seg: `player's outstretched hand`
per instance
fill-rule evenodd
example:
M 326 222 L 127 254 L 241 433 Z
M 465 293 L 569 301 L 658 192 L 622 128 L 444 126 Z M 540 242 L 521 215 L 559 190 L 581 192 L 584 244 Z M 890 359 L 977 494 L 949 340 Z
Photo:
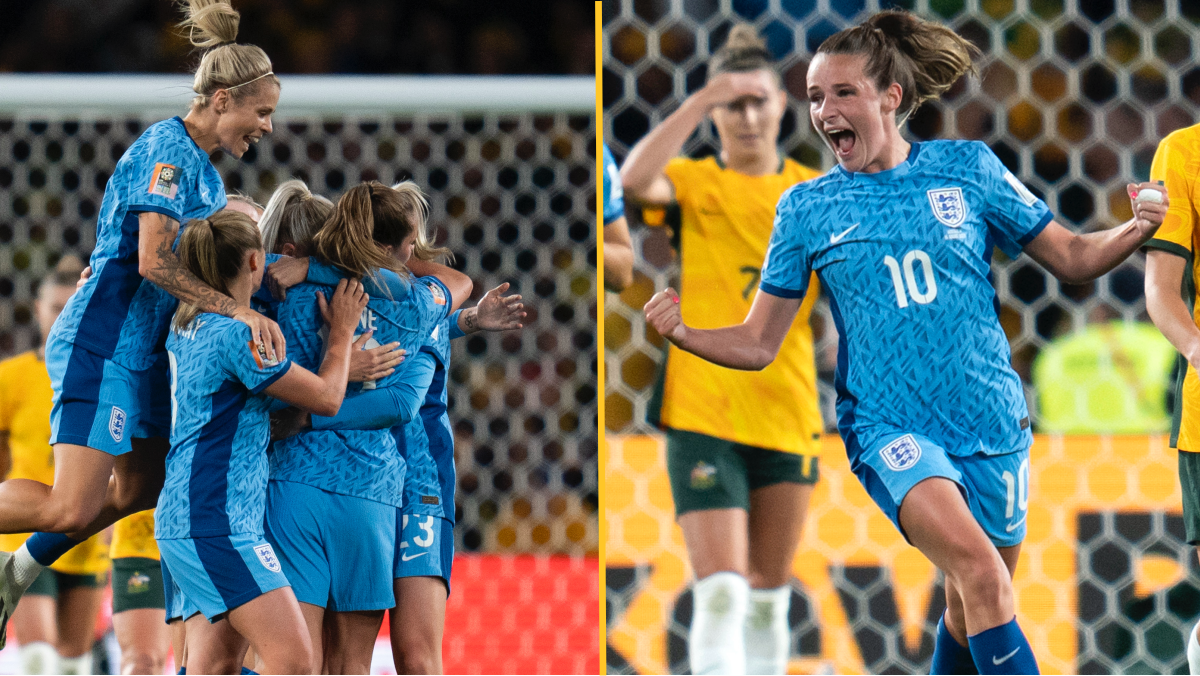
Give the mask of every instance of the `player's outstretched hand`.
M 284 255 L 281 259 L 267 267 L 265 281 L 274 298 L 281 301 L 286 299 L 286 290 L 303 282 L 307 278 L 309 258 L 295 258 Z
M 405 360 L 406 350 L 399 349 L 400 342 L 394 342 L 369 348 L 365 347 L 373 334 L 373 330 L 369 330 L 358 337 L 352 344 L 348 382 L 365 382 L 374 381 L 392 374 L 397 366 Z
M 1127 185 L 1127 191 L 1130 197 L 1134 216 L 1134 223 L 1140 235 L 1144 238 L 1152 237 L 1163 222 L 1169 206 L 1169 200 L 1165 186 L 1158 183 L 1147 182 Z
M 331 331 L 341 330 L 353 332 L 369 299 L 360 281 L 352 279 L 342 279 L 339 283 L 330 300 L 326 301 L 323 293 L 318 293 L 317 298 L 320 311 Z
M 500 331 L 523 328 L 522 321 L 526 315 L 522 301 L 522 297 L 518 294 L 502 296 L 511 286 L 506 282 L 488 291 L 477 304 L 476 315 L 479 330 Z
M 286 358 L 286 341 L 277 323 L 262 315 L 248 306 L 239 306 L 234 312 L 231 318 L 246 324 L 251 330 L 253 339 L 261 354 L 271 361 L 281 361 Z
M 678 344 L 686 334 L 686 327 L 683 322 L 681 313 L 679 296 L 672 288 L 668 288 L 655 294 L 643 309 L 647 322 L 661 335 L 673 343 Z

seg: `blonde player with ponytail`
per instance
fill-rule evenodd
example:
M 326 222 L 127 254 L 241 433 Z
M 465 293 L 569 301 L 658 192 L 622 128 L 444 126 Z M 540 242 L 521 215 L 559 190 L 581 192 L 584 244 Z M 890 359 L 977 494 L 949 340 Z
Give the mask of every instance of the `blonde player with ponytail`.
M 693 673 L 785 673 L 788 659 L 791 568 L 817 475 L 823 421 L 818 406 L 812 332 L 807 319 L 818 294 L 815 287 L 809 292 L 776 363 L 761 373 L 740 373 L 712 365 L 684 351 L 670 348 L 649 419 L 666 430 L 668 468 L 677 515 L 695 574 L 695 609 L 688 639 Z M 737 25 L 709 63 L 708 83 L 634 146 L 620 172 L 626 196 L 645 204 L 679 205 L 681 295 L 687 302 L 688 320 L 711 328 L 735 322 L 748 313 L 772 228 L 774 206 L 786 188 L 820 175 L 780 153 L 777 143 L 787 99 L 764 43 L 749 25 Z M 714 123 L 722 146 L 718 155 L 698 160 L 677 156 L 689 135 L 708 118 Z
M 224 186 L 208 155 L 219 148 L 236 158 L 272 129 L 271 121 L 281 89 L 268 56 L 256 46 L 236 44 L 239 15 L 226 1 L 190 0 L 184 25 L 193 44 L 204 50 L 194 77 L 195 96 L 188 114 L 151 125 L 123 155 L 107 185 L 98 221 L 91 275 L 67 305 L 53 328 L 47 347 L 47 364 L 56 393 L 51 428 L 59 479 L 53 487 L 27 479 L 0 483 L 0 533 L 40 531 L 13 555 L 0 557 L 0 646 L 6 621 L 21 594 L 41 570 L 83 539 L 125 516 L 154 506 L 162 483 L 170 419 L 166 361 L 163 346 L 171 313 L 178 301 L 243 322 L 269 358 L 284 358 L 285 346 L 277 325 L 250 308 L 211 288 L 182 265 L 172 248 L 182 222 L 211 215 L 226 204 Z
M 678 348 L 732 369 L 759 370 L 772 363 L 796 315 L 814 271 L 828 296 L 840 339 L 836 382 L 839 426 L 854 473 L 877 504 L 905 537 L 946 574 L 947 611 L 938 629 L 931 673 L 1037 674 L 1037 661 L 1015 617 L 1012 581 L 1026 527 L 1032 435 L 1022 385 L 1011 365 L 1010 347 L 998 320 L 996 294 L 988 275 L 994 246 L 1016 259 L 1023 251 L 1061 280 L 1077 285 L 1111 270 L 1153 236 L 1165 216 L 1167 203 L 1133 202 L 1133 221 L 1081 236 L 1056 223 L 1048 207 L 1013 176 L 985 144 L 969 141 L 907 142 L 900 131 L 903 121 L 924 101 L 936 99 L 971 69 L 975 47 L 948 28 L 901 11 L 886 11 L 830 37 L 821 45 L 806 74 L 812 124 L 837 157 L 838 165 L 825 177 L 793 187 L 781 198 L 757 296 L 745 320 L 736 326 L 699 330 L 683 323 L 676 294 L 670 289 L 656 294 L 644 308 L 649 323 Z M 1130 197 L 1153 184 L 1128 185 Z

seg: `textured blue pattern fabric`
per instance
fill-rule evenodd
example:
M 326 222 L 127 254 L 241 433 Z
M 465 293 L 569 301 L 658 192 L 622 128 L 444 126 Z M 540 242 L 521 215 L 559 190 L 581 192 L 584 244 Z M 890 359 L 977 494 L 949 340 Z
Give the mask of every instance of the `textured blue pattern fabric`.
M 271 479 L 301 483 L 331 492 L 374 500 L 397 507 L 402 504 L 405 464 L 388 429 L 373 430 L 312 430 L 275 443 L 270 462 Z M 360 321 L 358 332 L 374 329 L 373 345 L 400 342 L 400 347 L 415 355 L 427 341 L 432 329 L 445 319 L 450 306 L 449 293 L 441 282 L 431 278 L 422 278 L 413 283 L 411 292 L 405 300 L 397 302 L 373 294 Z M 314 371 L 318 368 L 324 351 L 323 340 L 326 333 L 316 300 L 316 293 L 331 293 L 333 287 L 306 283 L 293 288 L 279 310 L 279 322 L 288 345 L 289 358 Z M 410 376 L 403 363 L 392 375 L 375 383 L 365 383 L 363 387 L 387 386 Z
M 267 475 L 267 446 L 269 439 L 268 397 L 259 394 L 289 370 L 291 361 L 269 362 L 253 346 L 250 329 L 239 321 L 204 312 L 183 330 L 172 330 L 166 344 L 171 364 L 172 425 L 171 448 L 166 461 L 166 477 L 157 507 L 156 538 L 164 539 L 243 534 L 262 535 Z
M 614 158 L 606 144 L 603 148 L 604 173 L 603 178 L 603 201 L 604 225 L 624 216 L 623 189 L 619 175 L 619 171 Z
M 434 374 L 417 418 L 405 426 L 394 428 L 393 434 L 409 465 L 411 478 L 405 485 L 404 513 L 438 515 L 454 523 L 456 479 L 454 460 L 453 435 L 449 420 L 447 405 L 447 376 L 450 357 L 450 342 L 457 316 L 452 314 L 433 333 L 428 344 L 421 349 L 423 353 L 434 358 Z
M 151 125 L 120 158 L 108 182 L 98 216 L 95 247 L 90 260 L 93 275 L 70 299 L 51 331 L 57 339 L 80 345 L 131 370 L 146 370 L 162 350 L 171 318 L 177 305 L 176 299 L 140 276 L 138 261 L 139 212 L 158 212 L 185 225 L 189 219 L 206 217 L 226 206 L 226 195 L 220 175 L 207 156 L 190 138 L 181 119 L 177 117 Z
M 761 290 L 780 297 L 802 298 L 814 270 L 829 298 L 840 341 L 835 380 L 839 428 L 853 462 L 858 453 L 878 452 L 895 437 L 911 432 L 923 435 L 955 456 L 1006 454 L 1028 448 L 1032 441 L 1021 383 L 1010 365 L 1010 347 L 998 319 L 998 301 L 989 275 L 993 246 L 1014 258 L 1052 219 L 1049 209 L 1008 172 L 987 146 L 978 142 L 938 141 L 913 145 L 907 160 L 891 170 L 873 174 L 851 173 L 837 167 L 825 176 L 792 187 L 779 200 L 775 227 L 764 265 Z

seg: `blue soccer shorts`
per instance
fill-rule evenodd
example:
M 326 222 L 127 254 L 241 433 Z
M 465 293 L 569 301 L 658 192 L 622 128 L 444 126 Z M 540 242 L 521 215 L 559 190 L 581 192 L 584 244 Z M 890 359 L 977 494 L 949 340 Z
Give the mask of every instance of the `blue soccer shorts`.
M 1029 487 L 1029 450 L 997 455 L 978 453 L 966 456 L 952 456 L 940 445 L 921 435 L 910 433 L 885 436 L 883 445 L 873 449 L 849 448 L 851 468 L 874 501 L 903 534 L 899 519 L 900 506 L 910 490 L 920 482 L 933 477 L 942 477 L 954 481 L 960 488 L 973 515 L 996 547 L 1008 547 L 1020 544 L 1025 537 Z
M 174 616 L 186 619 L 199 610 L 211 623 L 222 619 L 226 613 L 266 593 L 290 584 L 271 545 L 259 534 L 233 534 L 235 535 L 157 540 L 163 564 L 168 620 Z
M 449 592 L 454 550 L 454 525 L 449 519 L 434 515 L 401 513 L 397 525 L 398 531 L 397 535 L 393 574 L 394 578 L 426 576 L 442 578 Z
M 50 444 L 65 443 L 89 447 L 117 456 L 131 451 L 131 438 L 169 437 L 171 420 L 170 375 L 167 354 L 163 353 L 151 368 L 141 371 L 130 370 L 85 348 L 52 337 L 46 345 L 46 366 L 52 382 L 53 394 Z

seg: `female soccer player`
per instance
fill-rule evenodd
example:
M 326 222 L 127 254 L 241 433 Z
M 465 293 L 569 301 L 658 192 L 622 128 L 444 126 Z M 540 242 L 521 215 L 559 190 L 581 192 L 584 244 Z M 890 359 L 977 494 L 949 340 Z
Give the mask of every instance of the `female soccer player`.
M 1200 397 L 1200 382 L 1197 378 L 1196 365 L 1200 364 L 1200 326 L 1193 312 L 1197 271 L 1194 259 L 1199 219 L 1197 212 L 1200 196 L 1196 186 L 1196 169 L 1200 156 L 1200 125 L 1195 125 L 1169 134 L 1159 145 L 1152 164 L 1150 178 L 1166 184 L 1156 189 L 1168 194 L 1170 207 L 1161 228 L 1147 244 L 1147 254 L 1145 286 L 1147 310 L 1153 322 L 1178 351 L 1181 358 L 1174 417 L 1170 445 L 1177 449 L 1186 538 L 1191 546 L 1200 546 L 1200 431 L 1197 404 Z M 1197 624 L 1191 628 L 1185 640 L 1190 674 L 1200 674 L 1200 647 Z
M 668 468 L 677 515 L 696 576 L 695 609 L 688 643 L 693 673 L 785 674 L 788 658 L 791 569 L 817 473 L 823 423 L 818 404 L 810 313 L 818 293 L 814 285 L 782 346 L 776 363 L 761 373 L 741 373 L 719 368 L 683 351 L 669 349 L 657 399 L 662 405 L 648 417 L 666 430 Z M 820 174 L 781 155 L 776 146 L 787 98 L 764 44 L 750 26 L 736 26 L 709 65 L 709 83 L 634 146 L 621 170 L 626 194 L 643 203 L 680 206 L 681 293 L 688 299 L 688 321 L 707 328 L 738 322 L 747 313 L 771 232 L 773 207 L 786 188 Z M 676 156 L 691 133 L 708 118 L 715 124 L 721 143 L 720 155 L 699 160 Z
M 385 422 L 380 429 L 349 428 L 318 417 L 312 420 L 312 429 L 276 442 L 271 458 L 271 479 L 267 500 L 267 535 L 295 586 L 316 651 L 314 668 L 339 673 L 366 673 L 383 612 L 394 604 L 391 573 L 396 531 L 396 509 L 400 507 L 406 468 Z M 344 194 L 324 227 L 307 241 L 286 233 L 297 252 L 334 265 L 345 275 L 378 279 L 382 268 L 404 271 L 419 227 L 424 227 L 428 207 L 418 188 L 410 182 L 397 191 L 377 183 L 363 183 Z M 471 279 L 446 267 L 442 272 L 449 284 L 432 277 L 415 280 L 406 298 L 373 297 L 359 325 L 362 332 L 373 331 L 379 339 L 399 342 L 408 353 L 415 355 L 430 333 L 471 290 Z M 279 309 L 280 322 L 292 345 L 292 357 L 301 365 L 320 359 L 320 316 L 313 305 L 313 295 L 321 293 L 319 285 L 303 284 L 289 290 L 288 298 Z M 389 416 L 400 410 L 406 422 L 414 417 L 432 377 L 432 366 L 416 359 L 366 388 L 395 393 L 378 412 Z M 348 402 L 348 409 L 366 412 L 367 391 Z M 284 236 L 288 224 L 280 222 L 279 234 Z
M 12 616 L 19 635 L 21 672 L 29 674 L 90 674 L 95 620 L 103 601 L 103 592 L 108 564 L 107 548 L 97 534 L 38 576 Z M 73 292 L 83 264 L 76 256 L 66 256 L 40 283 L 34 303 L 35 312 L 43 342 L 38 348 L 0 362 L 0 469 L 10 478 L 23 478 L 52 484 L 54 479 L 54 459 L 50 444 L 50 416 L 53 394 L 44 359 L 45 340 L 53 323 Z M 26 535 L 13 534 L 0 536 L 0 548 L 9 552 L 15 551 L 24 542 Z
M 347 381 L 352 334 L 367 300 L 360 283 L 344 280 L 328 302 L 317 300 L 329 321 L 325 355 L 317 375 L 285 359 L 273 360 L 247 329 L 235 321 L 184 302 L 176 313 L 167 345 L 172 367 L 172 439 L 164 487 L 157 510 L 156 537 L 163 558 L 169 595 L 181 595 L 187 625 L 188 668 L 194 673 L 233 673 L 243 652 L 248 641 L 267 673 L 310 673 L 313 651 L 300 609 L 270 545 L 263 538 L 263 498 L 267 484 L 268 396 L 314 412 L 333 416 L 341 405 Z M 260 285 L 266 259 L 257 228 L 241 213 L 223 211 L 207 219 L 195 219 L 184 232 L 178 247 L 180 259 L 190 272 L 243 305 Z M 234 637 L 208 623 L 223 618 Z
M 0 648 L 6 621 L 21 594 L 41 569 L 80 541 L 126 515 L 154 506 L 163 478 L 163 460 L 168 450 L 167 365 L 162 346 L 177 299 L 245 323 L 269 357 L 283 359 L 285 346 L 277 325 L 249 307 L 211 289 L 183 267 L 172 249 L 181 221 L 209 216 L 226 204 L 225 190 L 208 154 L 219 148 L 238 159 L 270 129 L 280 89 L 268 56 L 256 46 L 235 44 L 239 14 L 221 0 L 189 0 L 187 21 L 193 44 L 207 49 L 197 68 L 193 88 L 197 94 L 187 115 L 152 124 L 118 161 L 101 205 L 91 276 L 69 302 L 55 324 L 47 344 L 47 364 L 56 394 L 51 423 L 58 479 L 54 486 L 23 479 L 0 483 L 0 532 L 49 531 L 35 535 L 13 555 L 0 556 Z
M 1078 284 L 1111 270 L 1152 236 L 1165 216 L 1165 205 L 1134 201 L 1132 221 L 1106 231 L 1078 236 L 1055 222 L 1047 206 L 1025 188 L 983 143 L 955 141 L 909 143 L 898 127 L 923 101 L 935 99 L 971 68 L 973 47 L 950 29 L 903 12 L 888 11 L 826 39 L 808 68 L 811 122 L 834 152 L 839 165 L 825 177 L 793 187 L 781 198 L 759 292 L 746 319 L 739 325 L 705 331 L 684 325 L 674 290 L 658 292 L 644 308 L 649 322 L 679 348 L 733 369 L 758 370 L 770 364 L 785 338 L 814 270 L 828 295 L 840 338 L 837 374 L 839 426 L 854 471 L 875 502 L 911 542 L 945 573 L 948 611 L 939 625 L 933 673 L 964 673 L 972 660 L 979 673 L 1037 673 L 1037 663 L 1015 619 L 1011 578 L 1025 530 L 1031 436 L 1025 400 L 998 317 L 989 272 L 993 245 L 1015 258 L 1023 250 L 1061 280 Z M 1152 185 L 1128 185 L 1130 194 Z

